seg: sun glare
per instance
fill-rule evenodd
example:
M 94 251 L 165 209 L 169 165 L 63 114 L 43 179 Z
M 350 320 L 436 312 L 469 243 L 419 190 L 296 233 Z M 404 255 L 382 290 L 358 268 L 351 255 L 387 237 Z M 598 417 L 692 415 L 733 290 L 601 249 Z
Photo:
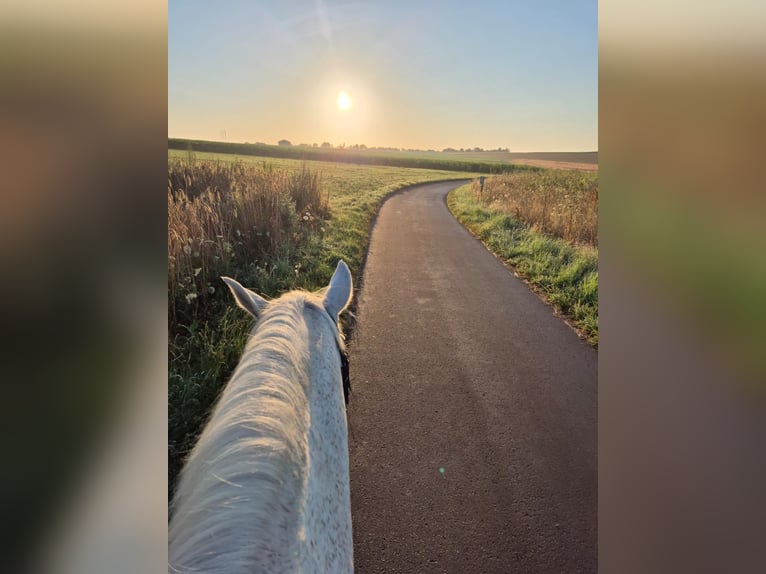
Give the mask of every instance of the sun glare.
M 340 110 L 348 110 L 351 106 L 351 100 L 349 96 L 345 91 L 341 91 L 338 95 L 337 101 L 337 105 Z

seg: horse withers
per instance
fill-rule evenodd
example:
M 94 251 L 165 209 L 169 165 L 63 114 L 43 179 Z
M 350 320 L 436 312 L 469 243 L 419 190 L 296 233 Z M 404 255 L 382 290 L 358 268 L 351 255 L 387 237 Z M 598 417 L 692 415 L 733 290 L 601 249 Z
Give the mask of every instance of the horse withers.
M 182 471 L 172 505 L 169 529 L 169 572 L 221 573 L 352 572 L 353 568 L 347 427 L 342 372 L 343 337 L 338 325 L 338 316 L 348 305 L 352 296 L 352 277 L 346 264 L 340 260 L 327 288 L 317 293 L 292 291 L 270 302 L 229 278 L 223 277 L 238 305 L 257 319 L 240 361 Z

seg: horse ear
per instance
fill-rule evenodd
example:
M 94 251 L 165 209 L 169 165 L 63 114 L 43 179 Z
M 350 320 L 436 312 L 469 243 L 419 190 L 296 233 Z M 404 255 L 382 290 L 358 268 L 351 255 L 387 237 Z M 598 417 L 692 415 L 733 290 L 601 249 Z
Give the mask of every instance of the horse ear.
M 349 268 L 343 260 L 339 260 L 335 271 L 332 277 L 327 291 L 324 298 L 324 304 L 325 308 L 332 318 L 337 322 L 339 314 L 347 307 L 351 300 L 352 296 L 353 284 L 351 274 Z
M 259 315 L 268 304 L 266 300 L 252 291 L 244 287 L 239 283 L 233 279 L 223 276 L 222 279 L 227 285 L 232 293 L 237 304 L 240 307 L 257 319 Z

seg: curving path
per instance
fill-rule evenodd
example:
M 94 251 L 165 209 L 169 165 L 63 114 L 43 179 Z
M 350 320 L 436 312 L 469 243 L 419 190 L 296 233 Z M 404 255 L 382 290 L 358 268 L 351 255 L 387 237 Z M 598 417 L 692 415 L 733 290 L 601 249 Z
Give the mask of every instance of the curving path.
M 423 184 L 390 198 L 383 206 L 374 227 L 357 309 L 358 323 L 350 346 L 352 391 L 349 409 L 352 507 L 356 572 L 441 572 L 472 573 L 596 572 L 597 556 L 597 354 L 455 220 L 446 207 L 445 196 L 459 182 Z

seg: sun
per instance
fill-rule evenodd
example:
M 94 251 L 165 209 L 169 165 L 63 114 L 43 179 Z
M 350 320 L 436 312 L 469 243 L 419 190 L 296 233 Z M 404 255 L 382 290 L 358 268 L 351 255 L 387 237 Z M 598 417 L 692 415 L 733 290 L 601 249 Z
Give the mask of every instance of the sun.
M 351 100 L 348 94 L 344 91 L 340 91 L 337 98 L 337 103 L 338 109 L 343 110 L 348 110 L 351 106 Z

